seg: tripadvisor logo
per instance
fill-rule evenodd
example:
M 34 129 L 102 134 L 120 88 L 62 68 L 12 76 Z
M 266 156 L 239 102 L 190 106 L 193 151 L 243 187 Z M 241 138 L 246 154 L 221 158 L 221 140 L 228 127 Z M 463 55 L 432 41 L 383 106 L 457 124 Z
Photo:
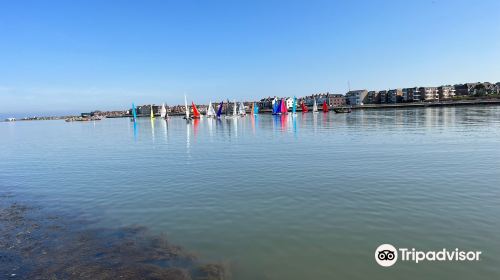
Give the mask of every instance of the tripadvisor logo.
M 457 248 L 453 250 L 449 250 L 445 248 L 437 251 L 421 251 L 414 248 L 410 249 L 406 248 L 402 248 L 396 249 L 392 244 L 381 244 L 375 251 L 375 260 L 380 266 L 389 267 L 393 265 L 398 261 L 398 256 L 401 261 L 418 263 L 424 261 L 454 261 L 458 262 L 469 261 L 479 261 L 480 259 L 481 251 L 462 251 Z
M 394 265 L 396 262 L 398 258 L 398 254 L 397 249 L 393 246 L 389 244 L 381 244 L 375 251 L 375 258 L 378 264 L 384 267 L 388 267 Z

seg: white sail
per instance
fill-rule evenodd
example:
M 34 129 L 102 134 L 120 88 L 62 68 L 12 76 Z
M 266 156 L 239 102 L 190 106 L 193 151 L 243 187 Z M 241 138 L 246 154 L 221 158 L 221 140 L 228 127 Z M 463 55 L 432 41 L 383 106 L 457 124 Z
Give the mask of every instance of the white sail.
M 165 118 L 166 116 L 166 112 L 167 112 L 166 110 L 165 103 L 163 103 L 161 108 L 160 113 L 161 118 Z
M 188 108 L 186 95 L 184 96 L 185 98 L 185 109 L 186 119 L 189 119 L 189 108 Z
M 234 101 L 233 110 L 233 116 L 237 116 L 237 105 L 236 101 Z
M 318 112 L 318 109 L 317 104 L 315 99 L 313 99 L 314 103 L 313 101 L 313 112 Z
M 239 114 L 243 116 L 244 115 L 246 115 L 246 112 L 245 107 L 243 103 L 244 102 L 240 102 L 239 110 Z
M 207 110 L 207 114 L 206 112 L 207 117 L 214 117 L 215 115 L 215 111 L 212 105 L 211 101 L 210 100 L 209 106 Z

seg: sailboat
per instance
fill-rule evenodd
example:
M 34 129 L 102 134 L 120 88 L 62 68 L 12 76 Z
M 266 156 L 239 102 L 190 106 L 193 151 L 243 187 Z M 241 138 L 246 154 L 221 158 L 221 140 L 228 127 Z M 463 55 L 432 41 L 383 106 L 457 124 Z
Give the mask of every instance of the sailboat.
M 296 107 L 297 103 L 297 99 L 294 95 L 292 110 L 293 115 L 296 115 Z
M 192 118 L 195 119 L 200 119 L 201 115 L 196 106 L 193 101 L 192 104 L 193 114 Z
M 252 102 L 250 110 L 250 115 L 254 115 L 254 103 Z
M 286 104 L 286 100 L 284 99 L 282 99 L 281 106 L 281 110 L 280 110 L 282 115 L 284 115 L 288 113 L 287 105 Z
M 155 119 L 153 109 L 153 105 L 151 105 L 150 110 L 150 116 L 151 120 Z
M 219 105 L 219 107 L 217 113 L 217 118 L 220 119 L 221 117 L 223 106 L 223 101 L 221 101 Z
M 209 106 L 207 110 L 206 116 L 210 118 L 216 117 L 215 116 L 215 111 L 212 105 L 212 103 L 210 100 L 209 105 Z
M 282 100 L 276 100 L 276 98 L 273 106 L 273 110 L 272 114 L 275 115 L 280 115 L 281 113 L 281 106 Z
M 329 110 L 326 100 L 323 102 L 323 104 L 322 108 L 323 112 L 328 112 Z
M 133 119 L 130 121 L 136 122 L 137 118 L 136 108 L 134 103 L 132 103 L 132 113 Z
M 189 108 L 188 108 L 186 95 L 184 96 L 185 98 L 185 117 L 184 117 L 188 122 L 191 119 L 189 115 Z
M 257 104 L 253 103 L 253 113 L 254 115 L 258 115 L 259 113 L 259 108 Z
M 165 105 L 165 103 L 163 103 L 160 111 L 160 117 L 163 119 L 167 118 L 166 117 L 167 111 Z
M 246 115 L 246 111 L 245 106 L 243 102 L 240 102 L 239 108 L 239 112 L 238 112 L 240 116 L 244 116 Z
M 301 104 L 301 108 L 303 113 L 309 112 L 308 111 L 308 107 L 306 106 L 304 100 Z
M 236 118 L 238 116 L 237 109 L 237 104 L 235 100 L 233 103 L 233 110 L 232 115 L 228 113 L 229 107 L 229 101 L 228 104 L 226 111 L 226 118 Z
M 313 113 L 318 113 L 318 109 L 315 97 L 313 100 Z

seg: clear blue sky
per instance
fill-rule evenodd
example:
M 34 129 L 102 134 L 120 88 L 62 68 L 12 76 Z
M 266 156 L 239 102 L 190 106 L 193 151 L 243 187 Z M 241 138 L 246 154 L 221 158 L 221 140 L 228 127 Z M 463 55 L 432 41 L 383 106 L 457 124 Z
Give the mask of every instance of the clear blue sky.
M 26 112 L 87 111 L 95 109 L 123 109 L 132 103 L 182 103 L 184 94 L 198 103 L 225 98 L 250 99 L 273 95 L 301 96 L 319 92 L 346 93 L 348 80 L 353 89 L 382 89 L 423 85 L 434 86 L 472 81 L 500 82 L 500 0 L 489 0 L 339 1 L 217 1 L 103 1 L 14 1 L 0 0 L 0 112 Z

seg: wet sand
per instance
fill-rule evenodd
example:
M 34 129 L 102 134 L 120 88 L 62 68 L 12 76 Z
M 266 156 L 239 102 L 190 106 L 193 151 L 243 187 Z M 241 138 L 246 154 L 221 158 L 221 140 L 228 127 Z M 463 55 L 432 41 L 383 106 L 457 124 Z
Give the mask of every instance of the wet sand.
M 222 264 L 203 263 L 194 255 L 180 247 L 169 243 L 165 236 L 152 234 L 145 227 L 107 228 L 92 228 L 90 222 L 77 220 L 55 213 L 49 213 L 41 207 L 28 205 L 24 202 L 16 202 L 15 196 L 3 194 L 0 197 L 0 279 L 124 279 L 221 280 L 230 278 L 227 267 Z

